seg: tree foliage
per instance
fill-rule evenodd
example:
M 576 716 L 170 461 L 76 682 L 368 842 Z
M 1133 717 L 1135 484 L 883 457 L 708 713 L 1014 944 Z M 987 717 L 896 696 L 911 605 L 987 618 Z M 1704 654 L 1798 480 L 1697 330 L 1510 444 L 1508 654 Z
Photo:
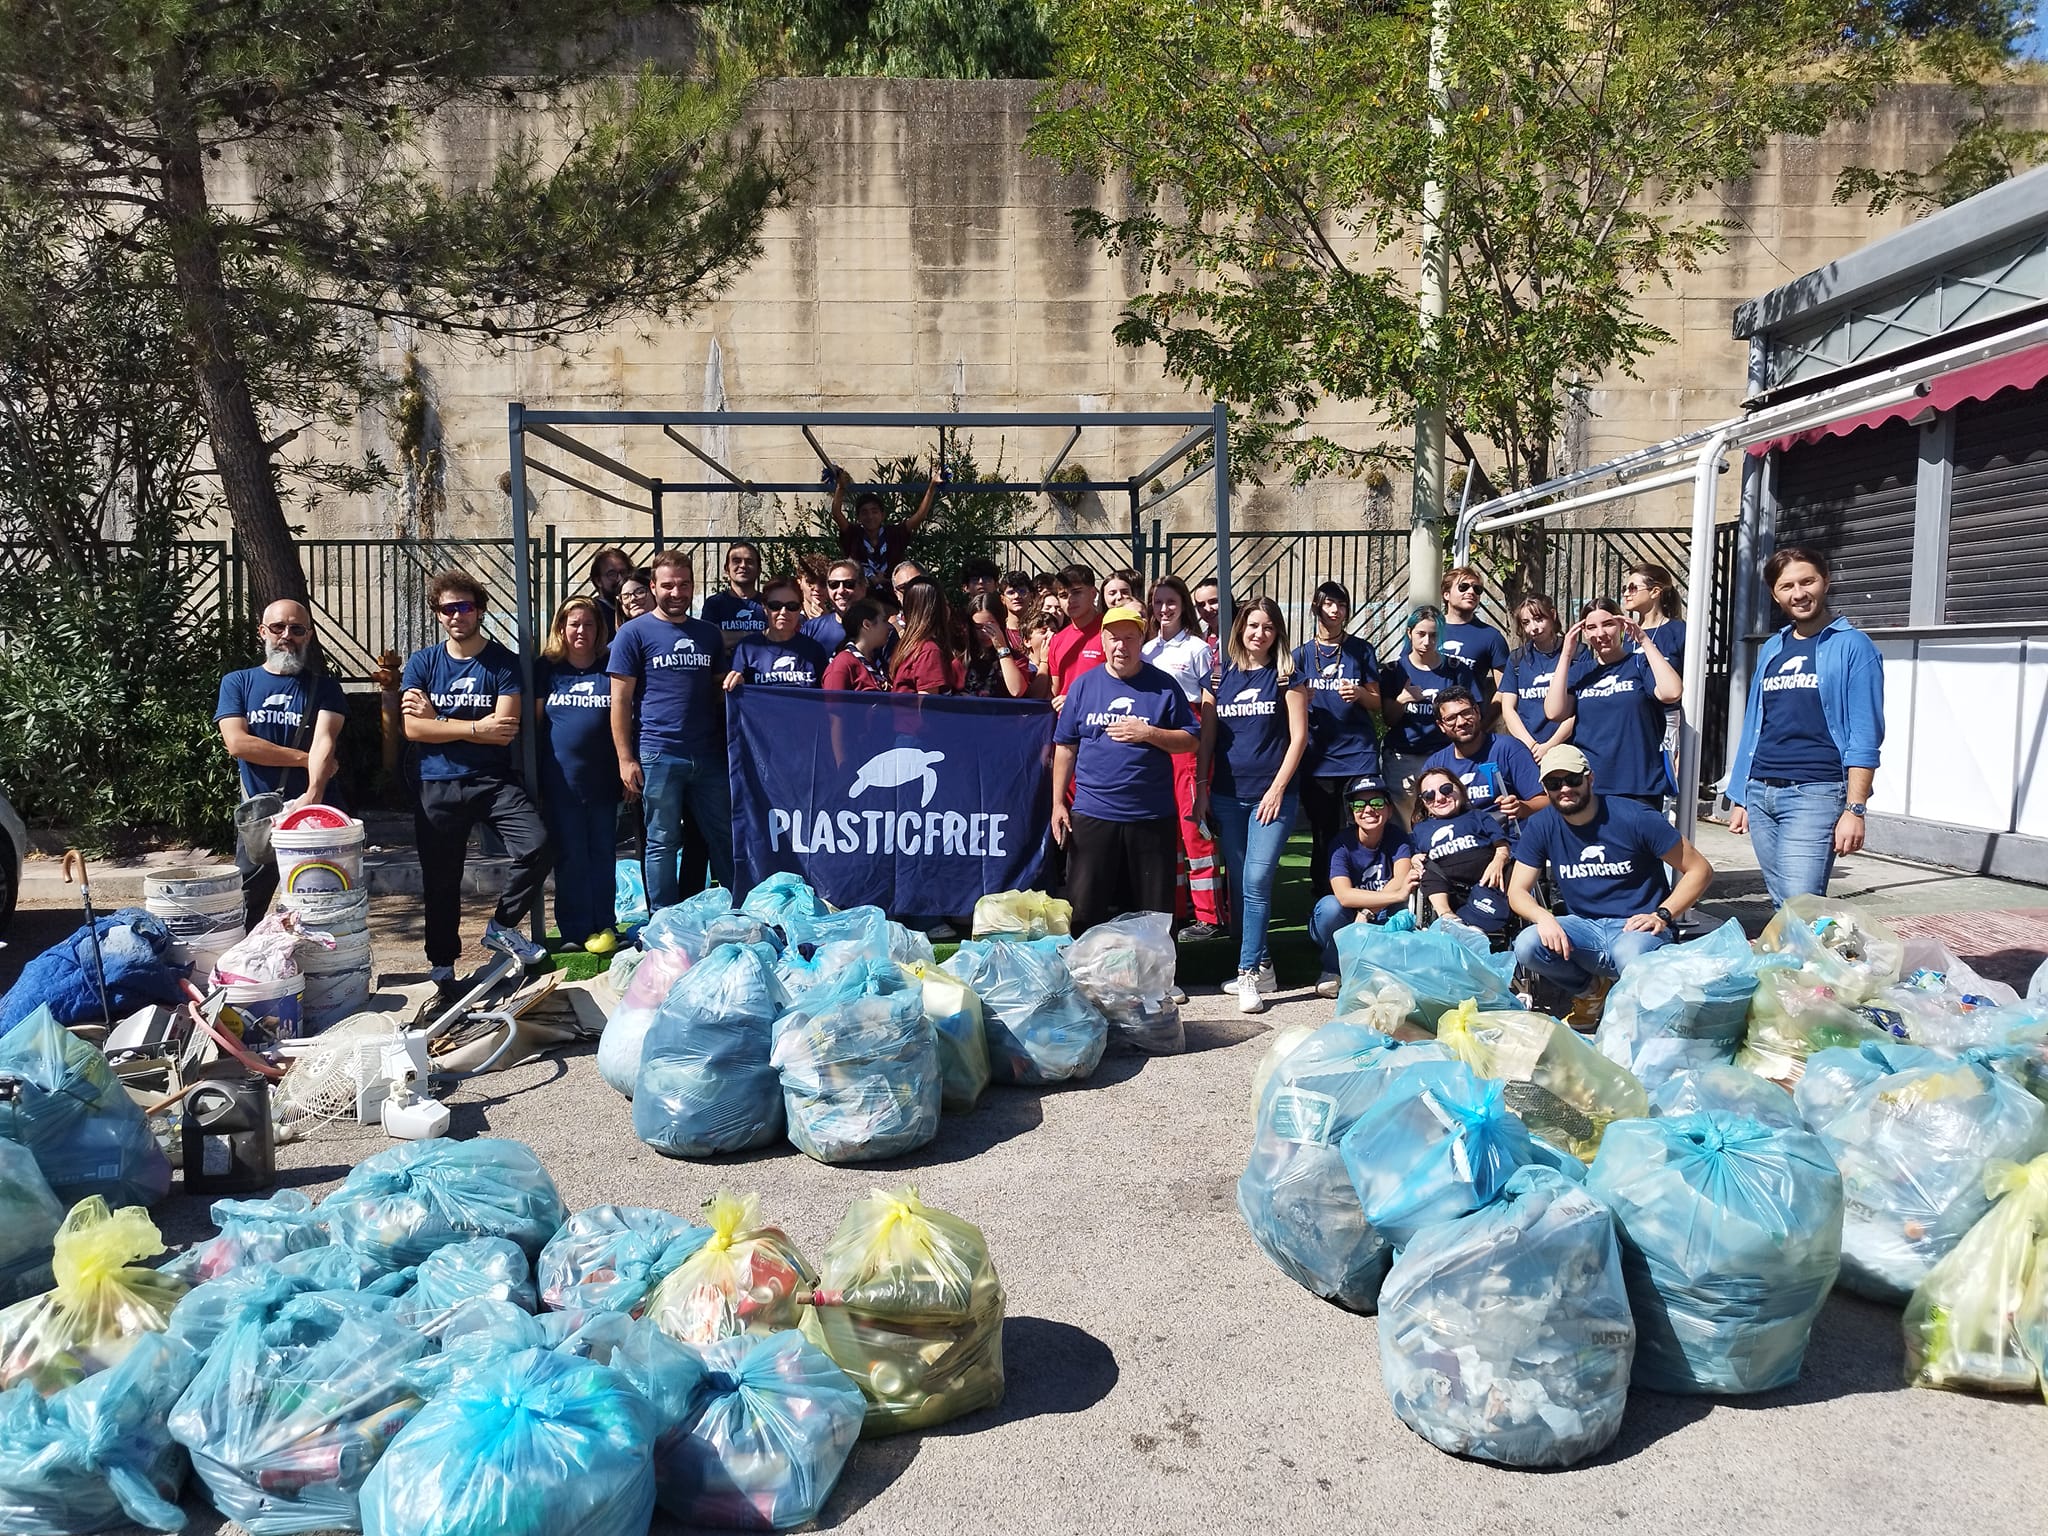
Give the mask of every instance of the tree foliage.
M 960 79 L 1043 78 L 1049 71 L 1053 54 L 1046 27 L 1053 0 L 803 0 L 723 0 L 714 13 L 721 32 L 756 59 L 766 72 L 802 76 L 871 76 Z
M 1706 8 L 1685 0 L 1495 0 L 1450 5 L 1443 136 L 1431 139 L 1428 5 L 1324 0 L 1189 6 L 1177 0 L 1074 0 L 1056 33 L 1057 68 L 1032 137 L 1033 148 L 1106 184 L 1098 204 L 1072 214 L 1078 237 L 1134 264 L 1146 290 L 1127 305 L 1116 333 L 1124 345 L 1159 347 L 1171 374 L 1234 404 L 1233 450 L 1249 465 L 1281 465 L 1298 477 L 1361 470 L 1399 451 L 1332 438 L 1315 420 L 1324 401 L 1365 402 L 1389 434 L 1411 425 L 1422 405 L 1441 404 L 1453 446 L 1497 484 L 1532 484 L 1550 476 L 1573 391 L 1620 372 L 1672 339 L 1642 315 L 1640 299 L 1724 245 L 1724 223 L 1701 196 L 1750 172 L 1768 139 L 1859 115 L 1908 62 L 1898 26 L 1860 0 L 1739 0 Z M 1423 185 L 1433 169 L 1444 185 L 1451 272 L 1446 321 L 1427 347 L 1416 320 L 1415 256 L 1421 240 Z

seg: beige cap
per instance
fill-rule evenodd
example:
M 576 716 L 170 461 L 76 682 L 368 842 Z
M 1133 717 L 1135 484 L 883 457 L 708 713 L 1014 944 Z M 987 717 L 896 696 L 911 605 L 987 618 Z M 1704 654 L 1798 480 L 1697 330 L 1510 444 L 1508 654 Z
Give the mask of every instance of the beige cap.
M 1579 747 L 1566 743 L 1552 748 L 1541 756 L 1540 770 L 1544 776 L 1554 772 L 1590 773 L 1590 764 Z

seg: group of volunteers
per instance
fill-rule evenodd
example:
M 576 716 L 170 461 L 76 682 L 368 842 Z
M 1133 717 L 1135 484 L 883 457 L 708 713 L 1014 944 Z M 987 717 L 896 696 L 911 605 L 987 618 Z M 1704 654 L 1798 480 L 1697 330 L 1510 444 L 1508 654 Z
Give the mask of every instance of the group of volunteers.
M 529 706 L 517 657 L 484 630 L 490 594 L 467 572 L 441 571 L 428 586 L 444 639 L 409 657 L 401 681 L 432 979 L 453 989 L 466 843 L 480 827 L 502 844 L 509 875 L 484 939 L 535 964 L 546 953 L 521 933 L 552 868 L 563 944 L 603 952 L 613 940 L 615 852 L 623 836 L 642 839 L 648 903 L 656 909 L 735 876 L 723 692 L 759 686 L 1046 699 L 1055 717 L 1049 874 L 1072 902 L 1075 933 L 1124 911 L 1175 912 L 1186 940 L 1236 934 L 1238 1006 L 1258 1013 L 1276 987 L 1268 940 L 1275 874 L 1297 821 L 1309 832 L 1321 993 L 1335 995 L 1337 929 L 1403 912 L 1478 929 L 1563 1007 L 1659 944 L 1706 889 L 1713 870 L 1665 817 L 1686 633 L 1670 572 L 1647 562 L 1629 571 L 1620 600 L 1594 599 L 1567 628 L 1549 599 L 1529 593 L 1513 607 L 1514 645 L 1477 616 L 1485 580 L 1468 566 L 1444 575 L 1440 603 L 1407 614 L 1400 653 L 1385 661 L 1352 629 L 1351 595 L 1334 580 L 1314 590 L 1312 632 L 1294 643 L 1282 608 L 1266 596 L 1239 602 L 1222 634 L 1218 585 L 1076 566 L 1038 577 L 971 559 L 950 590 L 908 554 L 937 482 L 905 523 L 889 523 L 874 492 L 855 499 L 842 472 L 831 499 L 842 555 L 762 580 L 761 550 L 744 540 L 727 547 L 723 587 L 698 603 L 690 556 L 664 549 L 641 568 L 620 548 L 598 552 L 589 591 L 554 613 Z M 1828 608 L 1829 565 L 1816 551 L 1783 548 L 1765 566 L 1770 592 L 1789 622 L 1762 645 L 1726 788 L 1735 830 L 1752 836 L 1773 900 L 1825 889 L 1835 855 L 1857 850 L 1883 733 L 1881 664 L 1872 642 Z M 261 616 L 262 662 L 223 679 L 215 718 L 248 795 L 334 803 L 345 699 L 319 667 L 310 614 L 287 600 Z M 538 799 L 524 782 L 516 741 L 529 722 L 538 730 Z M 275 875 L 244 864 L 249 921 L 267 908 Z

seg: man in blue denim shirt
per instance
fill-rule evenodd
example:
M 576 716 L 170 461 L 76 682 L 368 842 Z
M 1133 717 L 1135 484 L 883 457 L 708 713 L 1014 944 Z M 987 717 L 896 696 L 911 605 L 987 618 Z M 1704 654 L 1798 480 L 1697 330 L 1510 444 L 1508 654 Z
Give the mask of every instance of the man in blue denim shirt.
M 1791 547 L 1774 552 L 1763 569 L 1774 600 L 1792 622 L 1760 647 L 1738 744 L 1724 789 L 1734 806 L 1729 830 L 1750 835 L 1771 898 L 1781 905 L 1794 894 L 1824 894 L 1837 856 L 1859 851 L 1884 735 L 1882 658 L 1873 642 L 1828 608 L 1830 574 L 1826 557 L 1810 549 Z

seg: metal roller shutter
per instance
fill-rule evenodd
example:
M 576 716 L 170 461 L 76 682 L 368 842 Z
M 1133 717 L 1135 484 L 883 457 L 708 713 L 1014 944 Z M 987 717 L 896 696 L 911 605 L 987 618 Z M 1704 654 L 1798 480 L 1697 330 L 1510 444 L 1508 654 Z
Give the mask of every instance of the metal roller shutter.
M 2038 387 L 2024 392 L 2005 391 L 1988 401 L 1973 401 L 1959 407 L 1956 418 L 1947 559 L 1946 619 L 1952 623 L 2048 620 L 2048 389 Z
M 1827 554 L 1833 568 L 1831 604 L 1862 627 L 1904 626 L 1909 622 L 1918 462 L 1918 429 L 1897 421 L 1784 449 L 1778 471 L 1776 547 L 1803 545 Z

